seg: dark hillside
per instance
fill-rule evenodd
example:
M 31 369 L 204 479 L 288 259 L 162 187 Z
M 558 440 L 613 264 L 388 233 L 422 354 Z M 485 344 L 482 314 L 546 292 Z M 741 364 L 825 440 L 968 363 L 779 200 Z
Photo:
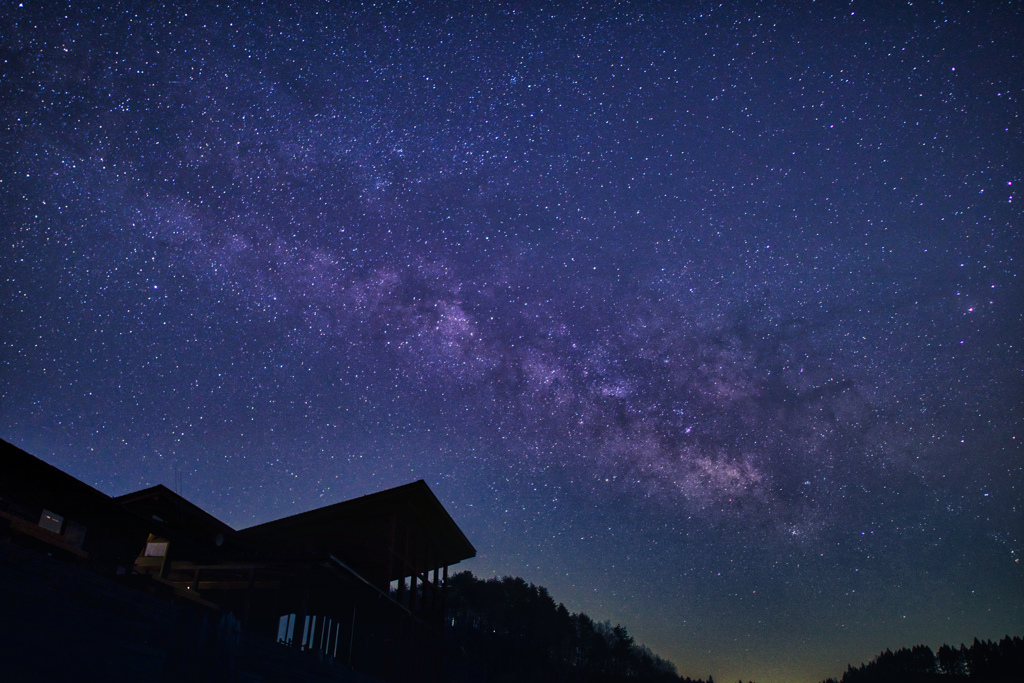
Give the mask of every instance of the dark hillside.
M 675 666 L 636 642 L 622 626 L 595 622 L 584 613 L 572 614 L 560 603 L 556 604 L 545 588 L 529 584 L 520 578 L 479 580 L 467 571 L 450 577 L 445 642 L 450 649 L 445 680 L 454 683 L 485 681 L 491 683 L 526 681 L 533 683 L 615 683 L 621 681 L 679 682 L 698 683 L 692 679 L 678 677 Z

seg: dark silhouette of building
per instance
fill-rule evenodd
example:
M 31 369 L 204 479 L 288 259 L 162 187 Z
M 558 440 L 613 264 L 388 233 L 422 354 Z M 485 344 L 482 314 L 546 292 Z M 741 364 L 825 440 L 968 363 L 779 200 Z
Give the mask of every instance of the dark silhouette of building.
M 18 644 L 25 673 L 37 662 L 58 674 L 74 673 L 44 654 L 55 645 L 45 631 L 59 631 L 64 652 L 78 630 L 86 641 L 90 630 L 113 628 L 111 648 L 153 652 L 150 663 L 167 681 L 181 676 L 214 680 L 321 680 L 365 680 L 365 676 L 392 681 L 437 681 L 443 668 L 442 632 L 448 567 L 476 555 L 474 548 L 425 483 L 421 481 L 237 531 L 162 485 L 113 499 L 6 442 L 0 441 L 0 565 L 4 586 L 0 588 L 21 607 L 0 618 L 2 642 Z M 73 584 L 80 587 L 54 601 L 52 583 Z M 78 656 L 96 666 L 100 652 L 80 648 Z M 110 626 L 112 618 L 146 625 L 135 629 Z

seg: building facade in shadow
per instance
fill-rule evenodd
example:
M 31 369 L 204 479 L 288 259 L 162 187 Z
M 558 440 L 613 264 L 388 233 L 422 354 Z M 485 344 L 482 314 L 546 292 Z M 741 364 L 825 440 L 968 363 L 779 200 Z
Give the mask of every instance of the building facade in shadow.
M 0 618 L 5 642 L 18 644 L 26 666 L 47 659 L 47 620 L 62 624 L 59 629 L 78 628 L 87 642 L 90 618 L 96 626 L 146 613 L 138 628 L 117 635 L 108 647 L 152 651 L 152 665 L 168 680 L 185 676 L 223 680 L 318 680 L 315 667 L 323 669 L 327 680 L 439 681 L 443 670 L 443 628 L 448 567 L 476 555 L 472 545 L 423 480 L 241 530 L 234 529 L 162 485 L 113 499 L 6 442 L 0 442 L 0 550 L 7 593 L 17 594 L 20 610 Z M 77 583 L 84 587 L 53 601 L 49 583 Z M 101 667 L 102 651 L 79 655 Z

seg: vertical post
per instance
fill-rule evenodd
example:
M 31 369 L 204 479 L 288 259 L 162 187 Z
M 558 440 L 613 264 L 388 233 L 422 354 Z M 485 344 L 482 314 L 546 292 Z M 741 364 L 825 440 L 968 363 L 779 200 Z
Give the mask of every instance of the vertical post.
M 406 595 L 406 587 L 405 574 L 406 570 L 404 562 L 404 554 L 399 563 L 400 570 L 398 572 L 399 576 L 398 581 L 397 599 L 400 604 L 404 604 Z
M 404 576 L 411 574 L 415 571 L 411 566 L 410 549 L 410 539 L 411 525 L 406 522 L 405 531 L 404 546 L 402 560 L 402 573 L 403 575 L 402 584 L 404 587 Z M 414 600 L 415 588 L 415 581 L 412 577 L 410 580 L 410 596 L 407 604 L 404 599 L 400 601 L 411 609 Z
M 435 565 L 433 569 L 433 586 L 431 602 L 431 608 L 436 611 L 437 607 L 440 605 L 439 594 L 440 587 L 439 584 L 439 567 L 437 567 L 437 554 L 435 551 L 434 556 L 434 561 L 431 563 Z
M 308 567 L 303 574 L 303 578 L 304 586 L 300 612 L 296 614 L 296 625 L 302 628 L 302 635 L 295 638 L 296 647 L 302 650 L 306 638 L 310 592 L 311 590 L 311 579 Z
M 352 668 L 352 660 L 354 640 L 354 633 L 356 621 L 356 605 L 353 604 L 351 625 L 350 632 L 350 638 L 348 656 L 348 666 Z
M 418 536 L 413 539 L 412 547 L 413 547 L 410 559 L 411 565 L 411 585 L 410 602 L 409 607 L 410 611 L 416 611 L 417 595 L 416 586 L 419 578 L 418 573 L 418 567 L 420 558 L 419 547 L 420 545 Z
M 443 575 L 440 594 L 440 609 L 442 617 L 442 624 L 445 617 L 447 603 L 448 577 L 448 567 L 446 564 L 443 568 Z
M 432 609 L 434 597 L 434 579 L 431 578 L 431 573 L 433 570 L 431 567 L 432 559 L 424 573 L 424 596 L 423 610 L 428 612 Z
M 390 582 L 395 570 L 395 563 L 396 541 L 398 521 L 398 513 L 396 509 L 392 514 L 391 519 L 391 528 L 389 540 L 388 569 L 388 579 Z

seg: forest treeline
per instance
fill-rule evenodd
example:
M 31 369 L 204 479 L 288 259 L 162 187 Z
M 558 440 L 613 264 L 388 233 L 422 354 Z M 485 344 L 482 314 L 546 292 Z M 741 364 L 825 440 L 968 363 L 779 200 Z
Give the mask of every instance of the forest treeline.
M 903 648 L 893 652 L 887 649 L 870 662 L 855 669 L 851 665 L 840 679 L 829 678 L 822 683 L 953 683 L 964 681 L 995 683 L 1024 681 L 1024 639 L 1007 636 L 997 643 L 990 640 L 980 641 L 976 638 L 970 647 L 961 644 L 959 648 L 943 645 L 935 653 L 927 645 L 918 645 L 911 648 Z
M 454 683 L 484 682 L 491 683 L 612 683 L 641 681 L 655 683 L 705 683 L 697 679 L 680 677 L 672 663 L 659 657 L 645 646 L 635 642 L 623 626 L 594 621 L 584 613 L 570 613 L 562 603 L 555 603 L 545 588 L 511 577 L 480 580 L 467 571 L 449 577 L 445 636 L 449 649 L 444 680 Z
M 449 577 L 445 632 L 447 652 L 444 680 L 450 683 L 706 683 L 679 675 L 674 664 L 657 656 L 649 648 L 636 642 L 623 626 L 595 621 L 583 613 L 570 613 L 563 604 L 555 602 L 546 589 L 513 577 L 478 579 L 467 571 Z M 1001 683 L 1024 681 L 1024 639 L 1007 636 L 998 642 L 974 640 L 971 646 L 952 647 L 944 644 L 936 653 L 924 645 L 880 653 L 874 660 L 857 668 L 850 666 L 840 679 L 830 678 L 822 683 Z

